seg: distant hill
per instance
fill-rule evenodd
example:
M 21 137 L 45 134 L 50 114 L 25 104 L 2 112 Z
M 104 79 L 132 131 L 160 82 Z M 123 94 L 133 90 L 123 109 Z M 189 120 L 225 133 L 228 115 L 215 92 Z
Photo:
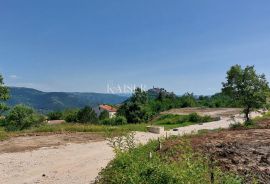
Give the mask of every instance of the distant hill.
M 79 108 L 83 107 L 87 105 L 94 107 L 98 106 L 100 104 L 117 104 L 121 103 L 129 97 L 111 94 L 93 93 L 83 93 L 75 92 L 77 93 L 67 92 L 44 92 L 34 89 L 28 88 L 10 87 L 10 91 L 11 97 L 8 101 L 7 104 L 11 106 L 18 104 L 25 104 L 30 106 L 41 112 L 45 113 L 50 111 L 61 110 L 68 108 Z

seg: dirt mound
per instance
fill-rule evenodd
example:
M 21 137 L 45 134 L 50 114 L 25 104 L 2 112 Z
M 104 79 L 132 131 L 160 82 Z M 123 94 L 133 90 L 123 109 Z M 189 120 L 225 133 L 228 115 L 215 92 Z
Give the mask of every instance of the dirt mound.
M 230 171 L 236 172 L 241 175 L 245 177 L 247 183 L 251 183 L 254 177 L 258 179 L 260 183 L 270 183 L 270 129 L 262 129 L 234 130 L 230 130 L 219 132 L 213 133 L 192 138 L 192 146 L 196 149 L 201 151 L 211 157 L 224 169 Z M 264 121 L 264 125 L 270 125 L 269 120 L 268 123 Z

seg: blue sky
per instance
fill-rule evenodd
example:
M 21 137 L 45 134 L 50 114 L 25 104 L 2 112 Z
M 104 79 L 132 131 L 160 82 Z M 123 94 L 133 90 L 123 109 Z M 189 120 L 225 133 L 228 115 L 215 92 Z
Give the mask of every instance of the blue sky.
M 255 65 L 258 72 L 263 73 L 270 79 L 270 1 L 266 0 L 255 1 L 251 0 L 225 0 L 221 1 L 213 0 L 135 0 L 49 0 L 43 1 L 39 0 L 0 0 L 0 71 L 4 76 L 7 85 L 30 87 L 46 91 L 106 92 L 108 86 L 142 84 L 149 88 L 153 86 L 163 87 L 178 94 L 186 92 L 193 92 L 197 94 L 212 94 L 219 91 L 221 87 L 221 82 L 225 80 L 225 75 L 230 66 L 235 64 L 248 65 Z

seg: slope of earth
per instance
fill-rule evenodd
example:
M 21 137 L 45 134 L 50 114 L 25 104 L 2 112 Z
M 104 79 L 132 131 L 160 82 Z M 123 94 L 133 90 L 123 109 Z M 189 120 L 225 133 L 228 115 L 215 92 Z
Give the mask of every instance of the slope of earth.
M 270 121 L 264 121 L 259 123 L 257 128 L 252 129 L 230 130 L 223 131 L 194 137 L 191 142 L 194 148 L 201 151 L 211 157 L 224 169 L 230 171 L 236 172 L 241 175 L 245 177 L 247 183 L 251 183 L 256 177 L 259 183 L 267 184 L 270 183 Z

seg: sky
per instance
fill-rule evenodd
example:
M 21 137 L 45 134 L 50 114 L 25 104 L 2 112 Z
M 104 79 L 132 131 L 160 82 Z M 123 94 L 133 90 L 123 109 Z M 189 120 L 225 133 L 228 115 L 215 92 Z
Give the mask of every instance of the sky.
M 110 89 L 119 89 L 124 90 L 125 86 L 145 86 L 143 88 L 162 87 L 177 94 L 192 92 L 196 94 L 209 95 L 221 91 L 221 82 L 225 81 L 226 72 L 232 65 L 239 64 L 243 66 L 254 65 L 258 73 L 265 73 L 269 81 L 270 77 L 270 0 L 264 0 L 257 1 L 251 0 L 161 0 L 23 0 L 0 0 L 0 72 L 4 77 L 6 85 L 13 86 L 28 87 L 46 91 L 89 92 L 97 92 L 106 93 Z

